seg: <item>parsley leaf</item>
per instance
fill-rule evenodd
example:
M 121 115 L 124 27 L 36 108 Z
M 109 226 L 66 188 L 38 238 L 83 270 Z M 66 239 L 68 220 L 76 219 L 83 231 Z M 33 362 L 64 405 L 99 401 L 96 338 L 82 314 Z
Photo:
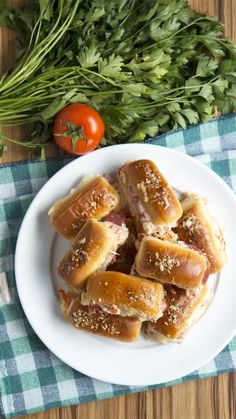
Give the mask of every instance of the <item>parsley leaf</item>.
M 190 124 L 194 124 L 198 123 L 199 119 L 199 114 L 195 111 L 193 109 L 189 108 L 190 109 L 183 109 L 181 112 L 183 116 L 187 119 Z
M 207 57 L 204 56 L 200 58 L 200 59 L 197 66 L 196 75 L 199 77 L 205 77 L 213 75 L 218 66 L 218 62 Z
M 97 50 L 97 48 L 95 44 L 93 43 L 89 46 L 87 46 L 83 49 L 81 51 L 77 58 L 78 61 L 81 66 L 82 67 L 87 69 L 92 67 L 97 63 L 100 56 L 100 54 Z
M 34 5 L 15 10 L 8 9 L 6 0 L 0 0 L 0 25 L 7 25 L 16 31 L 16 67 L 0 77 L 0 121 L 12 125 L 32 122 L 31 142 L 23 141 L 22 144 L 32 149 L 32 154 L 44 152 L 42 147 L 49 141 L 53 119 L 57 112 L 68 104 L 78 102 L 87 103 L 99 111 L 106 125 L 106 131 L 103 145 L 134 141 L 141 141 L 151 136 L 191 124 L 207 121 L 214 117 L 216 109 L 224 114 L 236 109 L 236 47 L 228 40 L 224 38 L 223 26 L 216 18 L 202 15 L 193 11 L 184 0 L 164 0 L 141 2 L 137 0 L 103 0 L 92 0 L 85 2 L 78 0 L 36 0 Z M 1 141 L 0 152 L 4 152 L 4 145 Z
M 119 55 L 117 56 L 113 53 L 109 58 L 99 59 L 98 64 L 98 70 L 101 75 L 110 77 L 112 78 L 119 77 L 121 73 L 121 69 L 123 65 L 123 58 Z

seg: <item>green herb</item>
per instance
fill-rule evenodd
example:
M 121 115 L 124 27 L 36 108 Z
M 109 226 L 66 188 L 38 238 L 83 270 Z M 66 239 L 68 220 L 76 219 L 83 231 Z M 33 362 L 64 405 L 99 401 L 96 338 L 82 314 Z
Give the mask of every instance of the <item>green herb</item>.
M 112 1 L 88 0 L 39 0 L 33 7 L 16 11 L 8 10 L 2 0 L 0 0 L 0 24 L 15 28 L 18 34 L 16 55 L 17 61 L 16 67 L 3 75 L 0 81 L 0 123 L 4 126 L 30 123 L 32 130 L 31 137 L 22 142 L 26 146 L 43 154 L 45 145 L 50 138 L 53 118 L 57 112 L 69 103 L 84 102 L 96 108 L 106 123 L 106 132 L 103 145 L 133 141 L 141 141 L 148 137 L 191 124 L 208 121 L 215 115 L 216 108 L 223 114 L 233 111 L 236 106 L 236 49 L 231 42 L 223 37 L 223 25 L 214 18 L 201 15 L 191 10 L 185 0 L 161 0 L 157 1 L 121 0 Z

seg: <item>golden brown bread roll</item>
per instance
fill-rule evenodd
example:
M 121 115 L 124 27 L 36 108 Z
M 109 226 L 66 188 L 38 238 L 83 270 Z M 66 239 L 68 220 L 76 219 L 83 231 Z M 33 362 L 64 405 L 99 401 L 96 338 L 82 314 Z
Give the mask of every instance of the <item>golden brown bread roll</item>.
M 57 232 L 65 238 L 68 239 L 74 238 L 84 222 L 91 218 L 100 220 L 119 204 L 119 196 L 116 190 L 107 182 L 103 176 L 98 176 L 89 182 L 71 192 L 64 198 L 57 201 L 51 208 L 49 212 L 50 221 Z
M 121 167 L 118 173 L 119 182 L 130 209 L 131 215 L 135 218 L 136 227 L 139 233 L 151 234 L 158 232 L 160 236 L 164 236 L 166 231 L 170 229 L 182 215 L 182 209 L 180 203 L 171 187 L 156 166 L 151 160 L 137 160 L 126 164 Z
M 220 270 L 226 264 L 227 260 L 226 248 L 223 234 L 216 220 L 211 216 L 203 199 L 192 197 L 182 201 L 183 214 L 178 222 L 176 230 L 180 240 L 195 246 L 199 248 L 207 257 L 210 265 L 210 273 L 214 273 Z
M 123 341 L 132 342 L 138 338 L 140 331 L 142 322 L 137 317 L 123 317 L 106 313 L 94 307 L 81 305 L 79 296 L 72 293 L 65 293 L 63 292 L 61 296 L 61 300 L 60 304 L 62 313 L 65 319 L 71 323 L 74 327 L 88 332 Z
M 92 275 L 87 279 L 86 290 L 82 293 L 81 300 L 82 305 L 98 305 L 102 310 L 113 314 L 117 314 L 123 316 L 135 316 L 143 320 L 152 319 L 154 321 L 161 316 L 165 307 L 163 285 L 141 278 L 117 272 L 111 272 L 100 272 Z
M 149 278 L 155 279 L 163 283 L 169 283 L 177 286 L 181 288 L 197 288 L 202 282 L 206 281 L 208 274 L 208 262 L 204 255 L 189 247 L 151 237 L 145 237 L 141 241 L 135 261 L 134 268 L 139 275 Z
M 164 313 L 162 318 L 158 319 L 156 323 L 152 322 L 145 322 L 143 326 L 145 336 L 152 340 L 164 343 L 168 342 L 170 340 L 178 340 L 184 337 L 187 331 L 194 323 L 193 314 L 197 308 L 198 310 L 198 318 L 203 314 L 207 306 L 206 296 L 208 289 L 207 285 L 194 289 L 185 290 L 169 285 L 165 287 L 166 293 L 165 299 L 166 299 L 167 308 Z
M 114 260 L 118 246 L 124 243 L 128 236 L 128 230 L 124 223 L 120 226 L 114 224 L 110 222 L 100 222 L 90 218 L 84 225 L 75 238 L 70 249 L 62 258 L 58 267 L 58 272 L 71 288 L 82 288 L 87 277 L 98 270 L 105 270 L 108 265 Z

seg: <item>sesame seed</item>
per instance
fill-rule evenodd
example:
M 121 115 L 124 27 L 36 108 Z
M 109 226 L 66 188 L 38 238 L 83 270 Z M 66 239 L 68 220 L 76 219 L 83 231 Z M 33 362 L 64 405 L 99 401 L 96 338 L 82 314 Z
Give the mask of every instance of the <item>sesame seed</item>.
M 161 254 L 157 252 L 148 252 L 147 259 L 148 265 L 150 265 L 150 269 L 152 269 L 154 263 L 155 268 L 163 272 L 171 273 L 172 270 L 177 267 L 181 265 L 180 264 L 179 260 L 175 257 L 174 257 L 167 253 Z
M 195 236 L 199 234 L 201 230 L 201 224 L 198 218 L 193 214 L 186 214 L 182 219 L 180 222 L 180 227 L 182 227 L 189 236 Z
M 72 223 L 72 229 L 75 230 L 79 228 L 80 226 L 80 224 L 78 224 Z
M 163 197 L 164 205 L 164 209 L 166 209 L 170 206 L 169 205 L 168 195 L 164 195 Z
M 119 327 L 120 327 L 119 323 L 119 319 L 115 320 L 114 319 L 114 323 L 108 325 L 107 321 L 111 322 L 111 315 L 103 312 L 90 313 L 83 310 L 79 309 L 71 315 L 70 319 L 73 325 L 78 328 L 83 328 L 90 331 L 94 333 L 102 331 L 107 335 L 111 335 L 115 336 L 120 334 Z M 76 316 L 73 315 L 76 314 Z
M 144 198 L 144 202 L 148 202 L 149 200 L 149 198 L 147 192 L 147 187 L 146 189 L 145 184 L 143 181 L 137 184 L 137 188 L 141 190 L 143 194 Z

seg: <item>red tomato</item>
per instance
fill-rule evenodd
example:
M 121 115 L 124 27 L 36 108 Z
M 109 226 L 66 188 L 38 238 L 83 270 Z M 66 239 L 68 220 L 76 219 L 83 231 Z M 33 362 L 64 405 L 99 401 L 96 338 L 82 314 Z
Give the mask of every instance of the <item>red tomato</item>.
M 73 104 L 69 105 L 60 111 L 56 116 L 54 122 L 54 138 L 59 147 L 71 154 L 81 155 L 89 152 L 95 149 L 99 144 L 104 134 L 105 128 L 104 122 L 96 110 L 85 104 L 80 103 L 78 104 Z

